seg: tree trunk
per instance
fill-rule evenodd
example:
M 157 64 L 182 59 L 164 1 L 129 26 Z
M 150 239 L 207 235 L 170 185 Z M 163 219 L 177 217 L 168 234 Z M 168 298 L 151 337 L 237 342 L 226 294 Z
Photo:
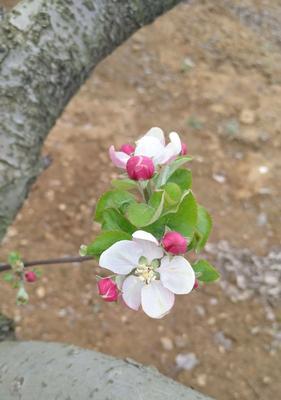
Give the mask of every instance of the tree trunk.
M 24 0 L 5 16 L 0 25 L 0 242 L 26 196 L 31 184 L 36 178 L 44 166 L 40 156 L 41 147 L 48 133 L 70 99 L 89 75 L 96 65 L 137 30 L 174 6 L 182 0 Z
M 125 360 L 120 360 L 93 351 L 81 349 L 76 347 L 63 344 L 36 342 L 2 342 L 0 346 L 0 398 L 7 400 L 19 399 L 24 400 L 79 400 L 200 400 L 211 400 L 210 398 L 188 388 L 162 375 L 154 368 L 146 367 L 129 359 Z

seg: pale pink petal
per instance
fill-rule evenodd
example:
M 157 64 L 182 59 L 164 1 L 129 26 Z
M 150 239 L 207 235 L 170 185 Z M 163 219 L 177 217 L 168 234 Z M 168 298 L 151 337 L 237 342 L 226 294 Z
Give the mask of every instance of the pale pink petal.
M 109 147 L 109 155 L 114 165 L 118 167 L 119 168 L 126 169 L 126 165 L 128 160 L 129 160 L 130 156 L 124 152 L 120 151 L 115 151 L 115 149 L 113 145 Z
M 189 293 L 193 289 L 195 282 L 195 274 L 193 269 L 189 263 L 184 257 L 180 256 L 175 256 L 170 258 L 169 256 L 165 256 L 161 261 L 161 265 L 158 271 L 160 274 L 160 279 L 164 287 L 176 294 L 185 294 Z
M 153 318 L 161 318 L 168 313 L 174 304 L 175 297 L 173 293 L 169 290 L 165 288 L 159 280 L 156 280 L 147 285 L 144 285 L 141 291 L 141 302 L 143 310 L 147 315 Z
M 106 268 L 117 274 L 125 275 L 129 273 L 138 265 L 138 261 L 142 255 L 142 248 L 138 244 L 133 241 L 126 240 L 122 240 L 115 243 L 101 254 L 99 261 L 99 265 L 104 268 Z
M 150 263 L 153 259 L 158 259 L 162 257 L 164 254 L 164 252 L 162 248 L 156 238 L 151 234 L 147 232 L 139 230 L 139 231 L 134 232 L 133 237 L 133 241 L 139 245 L 142 249 L 142 255 L 146 257 Z
M 161 128 L 157 127 L 153 127 L 143 136 L 151 136 L 157 138 L 162 145 L 165 146 L 165 139 L 164 134 Z
M 181 154 L 182 148 L 182 146 L 181 141 L 179 135 L 175 132 L 171 132 L 169 135 L 170 141 L 164 150 L 161 157 L 158 161 L 159 164 L 163 164 L 171 161 Z
M 140 306 L 141 302 L 141 291 L 144 284 L 138 277 L 131 275 L 124 280 L 122 287 L 122 296 L 124 301 L 127 305 L 129 307 L 135 310 L 138 310 Z
M 170 141 L 174 148 L 175 154 L 180 154 L 182 150 L 182 144 L 179 136 L 178 133 L 174 132 L 171 132 L 169 135 Z
M 136 156 L 139 155 L 149 157 L 153 159 L 154 160 L 161 156 L 165 148 L 158 139 L 158 138 L 151 136 L 144 136 L 144 137 L 137 141 L 136 147 L 134 155 Z

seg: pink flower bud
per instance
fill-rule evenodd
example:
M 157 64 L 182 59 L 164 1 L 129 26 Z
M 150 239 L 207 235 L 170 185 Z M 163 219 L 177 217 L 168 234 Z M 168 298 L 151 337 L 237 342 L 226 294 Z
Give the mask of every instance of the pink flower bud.
M 195 288 L 195 290 L 199 288 L 199 282 L 196 278 L 195 281 L 193 288 L 194 290 Z
M 187 145 L 184 143 L 182 143 L 182 147 L 181 154 L 183 156 L 187 154 Z
M 124 144 L 122 145 L 120 150 L 125 153 L 129 155 L 132 155 L 130 154 L 134 153 L 135 149 L 135 147 L 129 144 Z
M 154 165 L 152 159 L 148 157 L 144 156 L 132 156 L 128 161 L 126 165 L 127 172 L 130 178 L 134 180 L 147 180 L 151 178 L 153 176 L 154 172 Z
M 37 280 L 37 276 L 36 276 L 35 272 L 31 271 L 27 271 L 26 273 L 25 271 L 24 277 L 25 275 L 25 280 L 30 283 L 32 283 L 36 281 Z
M 164 236 L 162 240 L 162 244 L 165 250 L 175 255 L 182 254 L 186 252 L 187 248 L 187 239 L 184 237 L 179 233 L 175 231 L 170 231 L 172 232 L 167 232 Z
M 115 282 L 110 278 L 103 278 L 99 280 L 97 286 L 98 284 L 99 295 L 107 302 L 112 302 L 117 301 L 119 292 L 118 293 L 118 288 Z

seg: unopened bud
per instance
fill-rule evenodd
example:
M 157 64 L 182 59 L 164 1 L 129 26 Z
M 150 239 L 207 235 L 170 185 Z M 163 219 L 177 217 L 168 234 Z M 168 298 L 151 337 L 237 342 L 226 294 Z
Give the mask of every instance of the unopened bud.
M 87 246 L 83 244 L 83 245 L 80 246 L 79 253 L 80 256 L 83 257 L 87 255 Z
M 111 278 L 103 278 L 98 281 L 98 288 L 100 296 L 107 302 L 112 302 L 117 301 L 119 293 L 117 285 Z
M 129 144 L 124 144 L 122 145 L 120 150 L 125 153 L 129 155 L 133 154 L 135 150 L 135 147 Z
M 25 275 L 25 280 L 30 283 L 32 283 L 36 281 L 37 279 L 36 273 L 32 271 L 27 271 L 26 273 L 25 271 L 24 277 Z
M 187 248 L 187 239 L 179 233 L 175 231 L 170 231 L 165 234 L 162 240 L 162 244 L 165 250 L 170 253 L 175 254 L 173 255 L 183 254 L 186 252 Z
M 16 300 L 18 305 L 23 305 L 28 303 L 29 298 L 28 294 L 25 289 L 24 286 L 21 286 L 18 291 Z
M 132 156 L 128 161 L 126 165 L 127 172 L 130 178 L 137 181 L 142 180 L 147 180 L 151 178 L 153 176 L 154 172 L 154 165 L 152 159 L 148 157 L 144 156 Z

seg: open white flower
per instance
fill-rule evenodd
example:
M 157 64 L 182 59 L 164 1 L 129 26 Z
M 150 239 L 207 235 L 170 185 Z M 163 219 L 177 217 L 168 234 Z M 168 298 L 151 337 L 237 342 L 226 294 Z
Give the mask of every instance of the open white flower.
M 122 296 L 126 304 L 134 310 L 138 310 L 141 305 L 145 313 L 152 318 L 161 318 L 169 312 L 174 303 L 175 294 L 187 294 L 192 290 L 195 282 L 195 274 L 193 269 L 187 260 L 181 256 L 170 257 L 165 255 L 163 249 L 154 236 L 147 232 L 139 230 L 133 234 L 133 240 L 125 240 L 117 242 L 101 254 L 99 263 L 101 267 L 107 268 L 117 274 L 124 275 L 124 279 L 122 287 Z
M 153 127 L 140 139 L 136 142 L 136 146 L 133 154 L 130 155 L 122 151 L 115 151 L 114 146 L 111 146 L 109 150 L 110 157 L 112 161 L 117 167 L 125 169 L 128 161 L 131 155 L 139 156 L 143 156 L 150 157 L 153 161 L 155 165 L 164 164 L 172 160 L 181 154 L 182 150 L 182 144 L 178 134 L 176 132 L 172 132 L 169 134 L 170 142 L 165 146 L 165 139 L 163 131 L 158 127 Z

